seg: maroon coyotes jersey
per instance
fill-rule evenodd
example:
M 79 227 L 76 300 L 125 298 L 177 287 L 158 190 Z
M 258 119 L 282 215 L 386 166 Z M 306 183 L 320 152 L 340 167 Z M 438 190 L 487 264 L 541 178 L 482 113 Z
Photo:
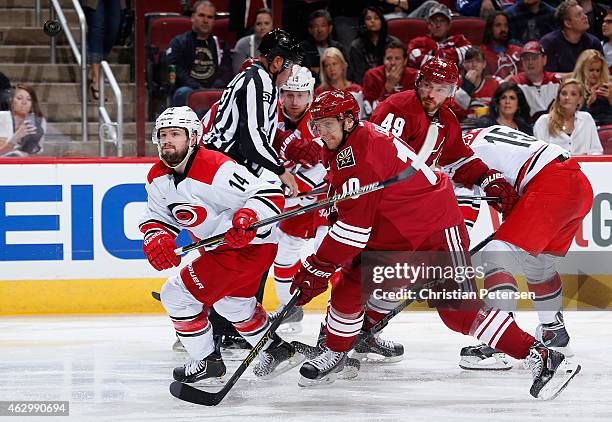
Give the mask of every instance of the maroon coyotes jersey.
M 317 252 L 317 256 L 323 260 L 338 265 L 344 264 L 365 248 L 369 250 L 419 250 L 419 246 L 434 233 L 462 223 L 463 219 L 458 207 L 450 180 L 445 175 L 435 172 L 423 164 L 421 170 L 409 179 L 375 192 L 337 203 L 337 219 L 328 232 Z M 413 150 L 398 138 L 389 135 L 389 131 L 369 122 L 361 122 L 348 136 L 343 146 L 331 156 L 329 174 L 332 193 L 351 191 L 368 184 L 389 179 L 407 168 L 416 156 Z
M 446 106 L 442 106 L 437 114 L 438 122 L 442 125 L 433 152 L 427 161 L 428 165 L 441 166 L 457 183 L 469 185 L 476 183 L 481 173 L 482 161 L 476 157 L 470 147 L 463 142 L 460 125 L 454 113 Z M 369 120 L 390 131 L 392 135 L 397 136 L 418 152 L 423 145 L 432 117 L 425 112 L 414 90 L 394 94 L 380 104 Z M 475 172 L 476 165 L 479 169 Z

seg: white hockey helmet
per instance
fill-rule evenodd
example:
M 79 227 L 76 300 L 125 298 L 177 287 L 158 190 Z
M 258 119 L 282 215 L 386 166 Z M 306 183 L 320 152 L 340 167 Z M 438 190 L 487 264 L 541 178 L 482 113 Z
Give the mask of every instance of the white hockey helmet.
M 156 120 L 154 130 L 152 134 L 152 142 L 158 147 L 158 151 L 160 158 L 168 167 L 175 168 L 184 163 L 192 153 L 194 148 L 198 143 L 203 134 L 203 126 L 196 113 L 189 106 L 183 106 L 179 107 L 171 107 L 162 112 Z M 185 130 L 189 143 L 189 150 L 185 157 L 180 163 L 175 166 L 169 165 L 162 157 L 160 140 L 159 135 L 162 128 L 181 128 Z
M 309 92 L 312 99 L 315 82 L 315 80 L 310 71 L 307 67 L 300 66 L 295 64 L 292 69 L 291 75 L 283 85 L 281 86 L 281 90 L 304 92 Z

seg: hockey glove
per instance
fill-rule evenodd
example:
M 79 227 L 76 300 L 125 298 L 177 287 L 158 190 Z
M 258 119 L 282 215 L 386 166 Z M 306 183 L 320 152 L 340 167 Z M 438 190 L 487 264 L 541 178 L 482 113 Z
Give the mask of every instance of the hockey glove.
M 295 136 L 290 136 L 286 138 L 281 147 L 281 156 L 287 160 L 311 166 L 316 165 L 321 159 L 322 147 L 315 141 L 308 139 L 302 139 Z
M 181 257 L 176 255 L 174 251 L 177 247 L 174 236 L 164 230 L 156 230 L 145 236 L 143 244 L 143 251 L 151 265 L 157 270 L 159 271 L 178 266 L 181 261 Z
M 487 196 L 492 196 L 499 197 L 501 201 L 499 202 L 490 202 L 491 206 L 499 212 L 501 212 L 504 218 L 507 217 L 519 198 L 518 194 L 514 188 L 508 183 L 501 172 L 491 169 L 485 175 L 483 179 L 480 183 L 481 188 L 484 190 Z
M 257 215 L 255 211 L 247 208 L 240 208 L 234 215 L 232 221 L 233 227 L 225 234 L 224 243 L 233 248 L 241 248 L 249 244 L 256 236 L 256 230 L 244 230 L 257 221 Z
M 290 291 L 292 293 L 299 287 L 301 290 L 301 294 L 296 304 L 297 306 L 301 306 L 309 302 L 315 297 L 326 291 L 328 286 L 329 280 L 335 272 L 336 267 L 329 263 L 322 261 L 314 254 L 309 256 L 306 260 L 302 262 L 302 265 L 293 279 Z

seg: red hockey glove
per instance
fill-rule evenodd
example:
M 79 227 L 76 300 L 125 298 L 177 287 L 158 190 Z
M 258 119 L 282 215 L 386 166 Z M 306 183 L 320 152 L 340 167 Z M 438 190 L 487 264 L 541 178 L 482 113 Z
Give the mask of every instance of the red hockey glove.
M 181 257 L 176 255 L 174 251 L 177 247 L 174 236 L 163 230 L 156 230 L 145 236 L 143 244 L 143 251 L 151 265 L 158 271 L 178 266 L 181 261 Z
M 328 286 L 329 280 L 335 272 L 336 267 L 329 263 L 322 261 L 314 254 L 309 256 L 306 260 L 302 262 L 302 265 L 293 279 L 290 291 L 292 294 L 298 286 L 301 290 L 301 294 L 296 304 L 297 306 L 301 306 L 309 302 L 315 297 L 326 291 Z
M 256 230 L 244 230 L 257 221 L 257 215 L 255 211 L 247 208 L 240 208 L 234 215 L 232 221 L 233 227 L 225 234 L 224 243 L 233 248 L 241 248 L 249 244 L 256 236 Z
M 322 147 L 315 141 L 308 139 L 303 139 L 293 136 L 288 136 L 281 147 L 281 156 L 288 160 L 298 163 L 314 166 L 321 160 Z
M 501 212 L 504 218 L 506 218 L 518 200 L 519 197 L 516 191 L 506 180 L 501 172 L 491 169 L 485 175 L 480 185 L 485 192 L 487 196 L 493 196 L 501 198 L 501 202 L 490 202 L 491 206 L 499 212 Z

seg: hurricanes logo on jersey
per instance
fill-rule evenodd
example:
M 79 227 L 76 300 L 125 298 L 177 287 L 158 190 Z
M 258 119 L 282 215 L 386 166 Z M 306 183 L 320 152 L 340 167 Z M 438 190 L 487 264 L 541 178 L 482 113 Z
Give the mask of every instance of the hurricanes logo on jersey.
M 170 210 L 178 223 L 183 227 L 196 227 L 203 223 L 207 217 L 207 212 L 204 207 L 185 203 L 178 203 L 169 205 Z
M 351 145 L 338 153 L 336 157 L 337 167 L 339 169 L 355 165 L 355 161 Z

